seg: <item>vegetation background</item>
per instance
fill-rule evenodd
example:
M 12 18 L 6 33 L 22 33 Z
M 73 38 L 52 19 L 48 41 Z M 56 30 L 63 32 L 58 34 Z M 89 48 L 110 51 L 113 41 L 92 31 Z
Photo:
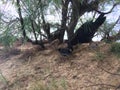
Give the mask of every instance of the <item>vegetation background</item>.
M 0 90 L 119 90 L 120 88 L 120 43 L 116 43 L 119 41 L 120 33 L 120 0 L 1 0 L 0 3 L 2 4 L 0 8 Z M 86 44 L 78 45 L 73 48 L 75 49 L 70 57 L 64 57 L 59 54 L 57 50 L 60 47 L 66 47 L 65 39 L 70 39 L 74 36 L 74 32 L 85 22 L 91 20 L 95 20 L 100 13 L 105 13 L 107 19 L 103 25 L 99 28 L 94 37 L 100 38 L 100 41 L 95 42 L 90 45 L 88 43 Z

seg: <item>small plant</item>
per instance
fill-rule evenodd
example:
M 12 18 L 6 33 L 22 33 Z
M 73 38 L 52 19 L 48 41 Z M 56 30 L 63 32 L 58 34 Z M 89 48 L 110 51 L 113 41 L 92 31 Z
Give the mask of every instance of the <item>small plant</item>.
M 65 89 L 63 90 L 67 90 L 67 83 L 64 78 L 61 80 L 61 81 L 60 85 Z
M 116 42 L 117 43 L 112 43 L 110 50 L 111 52 L 119 56 L 120 54 L 120 43 Z
M 7 79 L 4 77 L 0 69 L 0 81 L 7 85 L 8 83 Z
M 102 61 L 103 61 L 105 57 L 104 53 L 98 52 L 96 54 L 96 59 Z
M 58 81 L 53 79 L 50 83 L 46 84 L 39 81 L 36 81 L 35 84 L 34 82 L 30 88 L 30 90 L 67 90 L 67 86 L 65 80 L 62 80 Z
M 43 84 L 39 82 L 39 83 L 34 84 L 33 88 L 32 86 L 30 90 L 49 90 L 49 88 L 44 85 Z
M 14 35 L 8 34 L 2 34 L 4 35 L 0 35 L 0 43 L 2 43 L 4 45 L 5 49 L 9 49 L 13 44 L 16 40 L 16 37 L 12 36 Z

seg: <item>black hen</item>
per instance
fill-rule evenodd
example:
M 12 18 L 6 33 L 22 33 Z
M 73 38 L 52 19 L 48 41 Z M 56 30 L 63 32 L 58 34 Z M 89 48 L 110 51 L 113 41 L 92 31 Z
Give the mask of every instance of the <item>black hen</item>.
M 58 51 L 59 51 L 61 55 L 66 56 L 70 55 L 71 53 L 72 55 L 72 50 L 68 48 L 59 48 Z
M 68 49 L 69 47 L 72 48 L 72 46 L 77 44 L 80 43 L 88 43 L 92 41 L 92 37 L 93 38 L 95 33 L 99 27 L 103 24 L 106 19 L 106 17 L 104 17 L 104 14 L 102 14 L 94 21 L 96 22 L 90 21 L 85 23 L 75 32 L 74 36 L 68 43 Z
M 98 28 L 103 24 L 106 19 L 107 18 L 103 15 L 105 14 L 100 14 L 99 17 L 94 21 L 96 22 L 91 21 L 84 23 L 75 33 L 72 39 L 68 41 L 67 45 L 68 43 L 68 47 L 67 48 L 59 49 L 59 52 L 63 55 L 67 55 L 71 53 L 72 53 L 73 49 L 73 46 L 77 44 L 83 43 L 87 43 L 91 42 L 93 37 L 94 37 L 94 35 L 97 31 Z

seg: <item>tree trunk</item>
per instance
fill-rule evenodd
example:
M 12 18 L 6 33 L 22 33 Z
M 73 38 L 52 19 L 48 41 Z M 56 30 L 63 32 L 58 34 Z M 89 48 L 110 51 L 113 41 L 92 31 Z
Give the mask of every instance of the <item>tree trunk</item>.
M 77 24 L 79 16 L 79 10 L 78 12 L 79 8 L 78 10 L 79 6 L 78 4 L 77 6 L 78 2 L 76 4 L 76 1 L 72 1 L 71 4 L 72 2 L 72 7 L 71 5 L 72 9 L 71 16 L 70 24 L 69 22 L 67 32 L 68 36 L 68 40 L 72 40 L 71 39 L 74 35 L 74 30 Z
M 24 39 L 28 38 L 26 36 L 26 34 L 24 26 L 24 22 L 21 12 L 20 0 L 17 0 L 18 13 L 19 15 L 21 26 L 22 31 Z
M 67 15 L 68 9 L 69 0 L 65 0 L 65 1 L 62 0 L 62 18 L 60 32 L 60 38 L 59 39 L 62 44 L 64 38 L 64 34 L 66 29 Z
M 71 40 L 74 35 L 74 30 L 77 24 L 79 17 L 81 16 L 86 12 L 88 12 L 93 11 L 93 10 L 98 8 L 99 0 L 93 1 L 92 2 L 88 4 L 88 1 L 84 0 L 81 4 L 79 0 L 71 0 L 72 6 L 72 10 L 70 24 L 69 22 L 67 31 L 68 37 L 68 39 Z
M 35 42 L 38 43 L 36 32 L 35 33 L 34 21 L 30 18 L 32 30 L 35 38 Z

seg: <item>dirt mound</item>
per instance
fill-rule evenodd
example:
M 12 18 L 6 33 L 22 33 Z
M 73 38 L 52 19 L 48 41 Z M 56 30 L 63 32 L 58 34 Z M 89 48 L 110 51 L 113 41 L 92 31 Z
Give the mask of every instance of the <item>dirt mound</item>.
M 119 90 L 120 82 L 120 62 L 119 58 L 113 55 L 109 50 L 110 44 L 108 44 L 101 42 L 96 42 L 91 45 L 87 44 L 77 45 L 79 46 L 74 47 L 74 50 L 71 56 L 67 57 L 62 56 L 58 53 L 56 49 L 52 49 L 48 47 L 44 50 L 40 50 L 39 46 L 35 46 L 28 44 L 20 46 L 19 48 L 21 52 L 17 55 L 7 58 L 6 62 L 0 64 L 0 68 L 2 76 L 0 76 L 0 82 L 3 86 L 0 86 L 2 90 L 53 90 Z M 4 76 L 5 80 L 1 80 Z

